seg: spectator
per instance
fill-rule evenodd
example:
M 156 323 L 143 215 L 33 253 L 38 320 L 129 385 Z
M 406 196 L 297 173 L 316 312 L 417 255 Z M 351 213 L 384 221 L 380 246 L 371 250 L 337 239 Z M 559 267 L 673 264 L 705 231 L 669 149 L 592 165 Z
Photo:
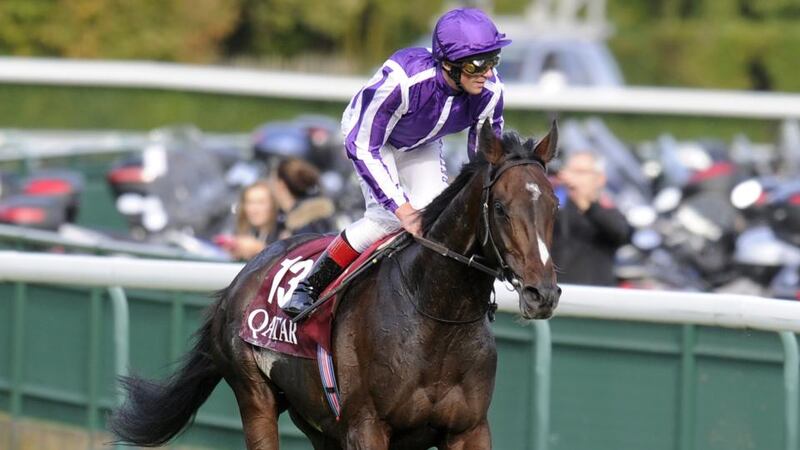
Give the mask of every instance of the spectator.
M 278 207 L 268 180 L 259 180 L 243 189 L 240 195 L 237 212 L 235 235 L 227 242 L 222 244 L 235 258 L 245 260 L 250 259 L 259 253 L 266 245 L 277 239 L 281 228 L 278 219 Z
M 319 182 L 320 174 L 317 168 L 304 160 L 296 158 L 289 158 L 280 162 L 277 168 L 273 185 L 274 194 L 278 205 L 285 215 L 283 219 L 283 229 L 280 236 L 282 238 L 305 233 L 326 233 L 334 230 L 333 216 L 335 209 L 333 202 L 320 194 Z
M 589 151 L 580 151 L 571 154 L 559 174 L 559 178 L 567 192 L 567 199 L 560 207 L 555 226 L 553 248 L 553 258 L 559 269 L 559 282 L 567 283 L 610 286 L 617 283 L 613 272 L 615 251 L 629 241 L 631 230 L 625 218 L 603 194 L 606 179 L 604 169 L 604 161 Z

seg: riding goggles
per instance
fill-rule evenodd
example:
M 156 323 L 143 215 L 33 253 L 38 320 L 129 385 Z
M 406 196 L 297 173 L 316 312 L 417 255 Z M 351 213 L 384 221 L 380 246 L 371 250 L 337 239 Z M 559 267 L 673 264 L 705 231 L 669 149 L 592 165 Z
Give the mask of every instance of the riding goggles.
M 480 75 L 485 73 L 488 70 L 498 65 L 500 61 L 500 55 L 495 53 L 490 55 L 478 55 L 466 58 L 454 63 L 454 65 L 460 68 L 463 73 L 470 76 Z

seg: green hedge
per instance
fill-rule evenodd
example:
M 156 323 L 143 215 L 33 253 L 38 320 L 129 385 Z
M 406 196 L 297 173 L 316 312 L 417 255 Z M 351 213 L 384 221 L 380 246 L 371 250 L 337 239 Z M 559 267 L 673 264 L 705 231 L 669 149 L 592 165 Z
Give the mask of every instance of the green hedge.
M 739 89 L 753 89 L 759 87 L 752 66 L 760 66 L 761 76 L 767 78 L 771 91 L 800 91 L 800 29 L 795 22 L 765 24 L 740 21 L 733 21 L 720 24 L 708 24 L 700 22 L 665 22 L 621 30 L 611 41 L 612 50 L 620 62 L 627 82 L 631 84 L 647 84 Z
M 198 3 L 191 0 L 175 0 L 168 2 L 110 2 L 101 0 L 57 1 L 4 0 L 0 2 L 0 54 L 92 58 L 147 59 L 183 62 L 245 61 L 251 65 L 267 61 L 277 65 L 323 67 L 326 71 L 366 70 L 380 63 L 396 49 L 414 42 L 429 31 L 434 20 L 449 3 L 438 0 L 208 0 Z M 800 3 L 796 0 L 622 0 L 606 2 L 608 19 L 615 29 L 610 44 L 631 84 L 737 88 L 768 88 L 781 91 L 800 91 L 800 56 Z M 495 0 L 495 15 L 521 15 L 530 2 L 526 0 Z
M 0 85 L 0 127 L 88 129 L 120 129 L 137 130 L 148 129 L 176 123 L 192 123 L 206 131 L 235 132 L 249 130 L 266 121 L 293 117 L 299 114 L 311 112 L 333 115 L 340 114 L 345 105 L 323 102 L 299 102 L 260 98 L 159 90 L 108 88 L 10 85 Z

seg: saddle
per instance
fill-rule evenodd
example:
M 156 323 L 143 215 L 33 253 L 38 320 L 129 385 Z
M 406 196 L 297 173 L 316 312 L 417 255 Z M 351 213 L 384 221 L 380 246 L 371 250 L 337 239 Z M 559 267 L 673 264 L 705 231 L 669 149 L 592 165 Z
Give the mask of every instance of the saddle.
M 240 330 L 240 337 L 248 343 L 284 354 L 311 359 L 318 359 L 320 347 L 327 353 L 331 354 L 331 334 L 333 320 L 340 296 L 339 294 L 350 282 L 385 258 L 411 242 L 409 235 L 401 231 L 390 235 L 377 242 L 364 252 L 321 294 L 320 298 L 331 297 L 300 323 L 293 323 L 290 317 L 282 311 L 281 306 L 288 302 L 294 290 L 310 269 L 314 262 L 334 238 L 334 236 L 325 236 L 305 242 L 293 248 L 285 255 L 276 261 L 267 272 L 256 296 L 246 310 Z

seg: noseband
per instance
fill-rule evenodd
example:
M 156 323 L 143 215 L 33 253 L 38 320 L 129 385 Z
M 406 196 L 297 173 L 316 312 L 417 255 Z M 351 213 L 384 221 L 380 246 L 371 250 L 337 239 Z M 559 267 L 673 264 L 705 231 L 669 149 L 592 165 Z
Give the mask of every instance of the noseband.
M 414 237 L 420 244 L 442 255 L 453 259 L 470 267 L 488 274 L 501 281 L 508 281 L 516 288 L 521 284 L 518 277 L 505 262 L 495 241 L 489 221 L 489 200 L 491 188 L 500 178 L 502 174 L 512 167 L 523 165 L 538 165 L 545 171 L 544 165 L 540 161 L 533 159 L 515 159 L 502 161 L 498 166 L 490 166 L 486 173 L 484 184 L 482 188 L 481 213 L 484 230 L 481 246 L 486 250 L 487 246 L 494 256 L 499 267 L 493 268 L 477 261 L 478 255 L 473 255 L 469 258 L 451 250 L 442 244 L 423 237 Z

